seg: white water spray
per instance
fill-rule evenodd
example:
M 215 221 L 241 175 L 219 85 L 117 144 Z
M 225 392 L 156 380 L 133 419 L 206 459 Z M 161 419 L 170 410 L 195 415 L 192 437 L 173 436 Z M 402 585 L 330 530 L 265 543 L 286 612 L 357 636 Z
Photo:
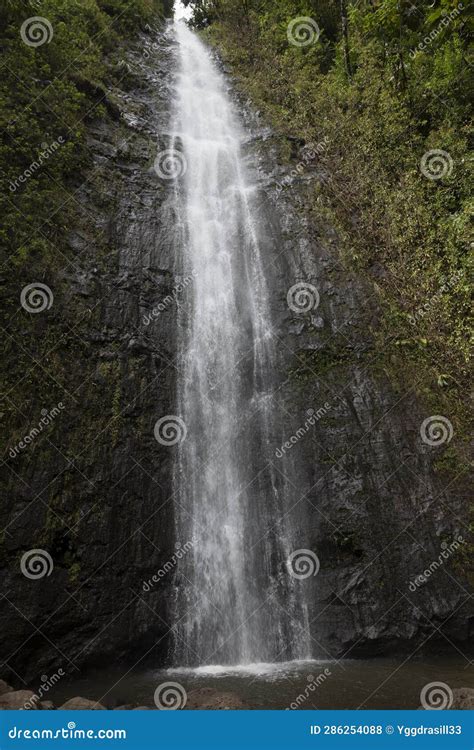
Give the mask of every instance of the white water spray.
M 176 579 L 175 663 L 186 666 L 280 661 L 310 657 L 305 605 L 302 601 L 302 587 L 288 575 L 286 561 L 295 544 L 287 507 L 285 480 L 272 465 L 275 432 L 272 393 L 276 386 L 274 340 L 267 288 L 267 271 L 261 251 L 261 218 L 258 213 L 256 189 L 250 183 L 241 149 L 243 138 L 222 76 L 205 46 L 181 21 L 173 24 L 178 44 L 179 69 L 176 91 L 174 147 L 184 158 L 186 170 L 176 185 L 176 211 L 182 234 L 177 250 L 184 275 L 194 277 L 190 303 L 179 308 L 179 341 L 178 408 L 187 428 L 187 437 L 179 448 L 175 468 L 177 532 L 180 542 L 193 541 L 192 549 L 180 562 Z

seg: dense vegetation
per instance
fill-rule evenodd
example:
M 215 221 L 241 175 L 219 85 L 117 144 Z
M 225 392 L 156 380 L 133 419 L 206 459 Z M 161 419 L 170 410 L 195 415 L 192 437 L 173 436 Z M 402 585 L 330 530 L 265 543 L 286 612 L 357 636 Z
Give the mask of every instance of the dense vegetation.
M 4 0 L 0 7 L 2 58 L 0 88 L 0 109 L 2 190 L 0 194 L 1 241 L 2 336 L 6 355 L 2 367 L 2 429 L 14 442 L 25 434 L 26 426 L 38 423 L 40 407 L 48 407 L 64 398 L 62 383 L 69 363 L 88 357 L 88 351 L 78 351 L 78 332 L 91 322 L 69 294 L 65 276 L 73 267 L 74 252 L 70 246 L 68 233 L 79 228 L 79 219 L 88 220 L 75 192 L 85 180 L 93 155 L 86 144 L 87 128 L 93 120 L 111 116 L 117 122 L 119 114 L 110 92 L 128 74 L 123 62 L 126 47 L 137 39 L 140 29 L 146 32 L 172 9 L 172 0 L 34 0 L 27 2 Z M 28 284 L 46 284 L 54 293 L 54 305 L 41 315 L 32 314 L 20 305 L 22 291 Z M 33 306 L 43 303 L 40 296 L 31 299 Z M 69 378 L 74 378 L 74 369 L 69 366 Z
M 314 211 L 338 230 L 347 262 L 370 275 L 383 301 L 384 321 L 376 335 L 384 362 L 426 393 L 436 413 L 447 414 L 459 435 L 463 430 L 468 379 L 468 281 L 469 159 L 467 152 L 469 97 L 468 4 L 446 0 L 413 4 L 404 0 L 222 0 L 190 0 L 196 25 L 218 44 L 257 104 L 282 134 L 290 137 L 287 157 L 294 156 L 294 143 L 316 145 L 317 163 L 326 177 L 315 188 Z M 66 264 L 69 251 L 66 234 L 75 224 L 78 207 L 74 194 L 92 157 L 84 142 L 88 121 L 115 110 L 107 89 L 122 77 L 120 43 L 131 38 L 151 20 L 171 11 L 172 0 L 32 0 L 28 3 L 4 0 L 0 9 L 2 28 L 2 75 L 0 83 L 0 125 L 3 135 L 0 155 L 3 184 L 1 195 L 2 294 L 12 302 L 5 321 L 9 365 L 5 367 L 7 390 L 18 381 L 26 388 L 17 398 L 43 402 L 23 378 L 32 361 L 24 346 L 39 360 L 59 334 L 51 325 L 42 329 L 45 317 L 26 314 L 19 306 L 20 290 L 30 282 L 53 283 Z M 24 43 L 24 24 L 34 15 L 48 20 L 53 32 L 41 45 Z M 75 325 L 74 312 L 66 304 L 55 319 L 67 341 L 67 327 Z M 297 45 L 288 38 L 289 23 L 303 16 L 313 20 L 308 35 L 293 28 Z M 442 149 L 441 162 L 428 162 L 431 179 L 421 169 L 422 156 L 434 149 Z M 49 358 L 52 373 L 63 366 Z
M 27 256 L 30 263 L 43 259 L 51 253 L 51 245 L 64 222 L 65 200 L 63 189 L 64 183 L 74 184 L 89 157 L 83 143 L 87 120 L 102 113 L 107 105 L 106 89 L 108 70 L 104 60 L 116 47 L 121 38 L 130 36 L 164 9 L 161 0 L 62 0 L 22 3 L 15 0 L 4 0 L 0 8 L 0 22 L 2 29 L 2 71 L 0 87 L 0 125 L 4 136 L 0 153 L 3 187 L 1 194 L 1 209 L 3 224 L 1 237 L 10 261 L 9 267 L 20 264 Z M 27 23 L 35 16 L 42 18 L 36 26 Z M 47 147 L 53 148 L 54 159 L 47 152 Z M 36 167 L 44 153 L 41 168 Z
M 417 382 L 437 413 L 445 413 L 461 430 L 468 379 L 469 287 L 468 277 L 469 189 L 468 124 L 470 68 L 468 60 L 468 4 L 445 0 L 412 3 L 402 0 L 204 0 L 186 3 L 193 8 L 196 27 L 208 27 L 206 35 L 219 45 L 253 99 L 280 132 L 302 143 L 318 144 L 319 164 L 327 176 L 315 190 L 314 207 L 320 218 L 325 212 L 329 222 L 337 227 L 348 263 L 371 275 L 382 298 L 385 318 L 378 334 L 380 350 L 387 364 L 403 374 L 403 382 Z M 433 149 L 445 152 L 438 157 L 422 157 Z M 306 16 L 306 30 L 300 25 Z

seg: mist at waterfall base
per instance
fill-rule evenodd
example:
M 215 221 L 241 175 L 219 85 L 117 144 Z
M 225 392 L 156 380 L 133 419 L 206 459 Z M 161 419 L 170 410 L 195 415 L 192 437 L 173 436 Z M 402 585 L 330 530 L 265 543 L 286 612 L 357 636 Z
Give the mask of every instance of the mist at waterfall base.
M 420 705 L 420 692 L 426 684 L 443 679 L 452 689 L 466 685 L 465 662 L 461 656 L 446 658 L 437 655 L 433 660 L 420 660 L 414 657 L 402 664 L 395 659 L 350 660 L 339 662 L 306 662 L 230 668 L 176 669 L 128 672 L 124 677 L 124 667 L 111 667 L 68 682 L 62 680 L 53 687 L 48 695 L 57 706 L 74 696 L 81 695 L 98 700 L 103 696 L 102 703 L 112 707 L 131 703 L 156 709 L 153 697 L 158 685 L 171 681 L 181 684 L 187 692 L 200 688 L 213 688 L 221 693 L 231 693 L 240 697 L 246 706 L 253 709 L 358 709 L 417 709 Z M 331 673 L 324 680 L 318 679 L 325 669 Z

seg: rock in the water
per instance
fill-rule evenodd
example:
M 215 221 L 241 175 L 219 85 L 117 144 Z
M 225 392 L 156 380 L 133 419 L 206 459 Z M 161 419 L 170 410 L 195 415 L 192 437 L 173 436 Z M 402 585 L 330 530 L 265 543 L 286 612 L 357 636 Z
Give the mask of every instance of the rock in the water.
M 3 694 L 9 693 L 14 691 L 14 689 L 3 680 L 0 679 L 0 696 L 5 695 Z
M 127 704 L 119 706 L 118 706 L 113 710 L 154 710 L 150 707 L 146 706 L 136 706 L 133 704 Z
M 103 705 L 97 702 L 86 699 L 82 697 L 74 697 L 69 700 L 60 707 L 60 710 L 107 710 Z
M 454 710 L 470 710 L 474 709 L 474 688 L 463 687 L 461 688 L 453 689 L 453 702 L 450 708 Z
M 205 709 L 216 710 L 245 709 L 247 707 L 239 696 L 233 693 L 227 692 L 221 692 L 213 688 L 199 688 L 189 692 L 187 698 L 186 709 L 198 710 Z
M 21 690 L 4 693 L 0 697 L 0 710 L 37 710 L 42 708 L 34 692 L 29 690 Z
M 474 709 L 474 688 L 463 687 L 453 689 L 452 692 L 453 699 L 451 705 L 446 707 L 452 710 L 469 710 Z M 425 706 L 419 706 L 418 710 L 431 710 L 429 709 L 425 709 Z
M 52 701 L 41 701 L 40 704 L 41 709 L 44 710 L 55 710 L 55 707 Z

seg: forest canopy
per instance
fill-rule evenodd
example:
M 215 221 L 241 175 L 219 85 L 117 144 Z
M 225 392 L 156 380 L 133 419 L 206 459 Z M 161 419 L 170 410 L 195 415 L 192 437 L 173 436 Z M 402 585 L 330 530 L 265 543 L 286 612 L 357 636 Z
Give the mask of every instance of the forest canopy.
M 471 132 L 470 99 L 472 92 L 472 50 L 468 42 L 473 17 L 466 2 L 439 0 L 431 3 L 406 0 L 305 0 L 184 0 L 193 11 L 193 24 L 219 45 L 253 99 L 281 133 L 302 143 L 323 144 L 317 156 L 328 177 L 313 199 L 319 213 L 324 204 L 330 224 L 337 227 L 349 263 L 372 276 L 384 301 L 385 317 L 379 344 L 386 360 L 423 373 L 427 395 L 463 417 L 463 400 L 468 377 L 469 317 L 469 221 L 472 211 L 470 184 L 472 159 L 468 157 L 468 137 Z

